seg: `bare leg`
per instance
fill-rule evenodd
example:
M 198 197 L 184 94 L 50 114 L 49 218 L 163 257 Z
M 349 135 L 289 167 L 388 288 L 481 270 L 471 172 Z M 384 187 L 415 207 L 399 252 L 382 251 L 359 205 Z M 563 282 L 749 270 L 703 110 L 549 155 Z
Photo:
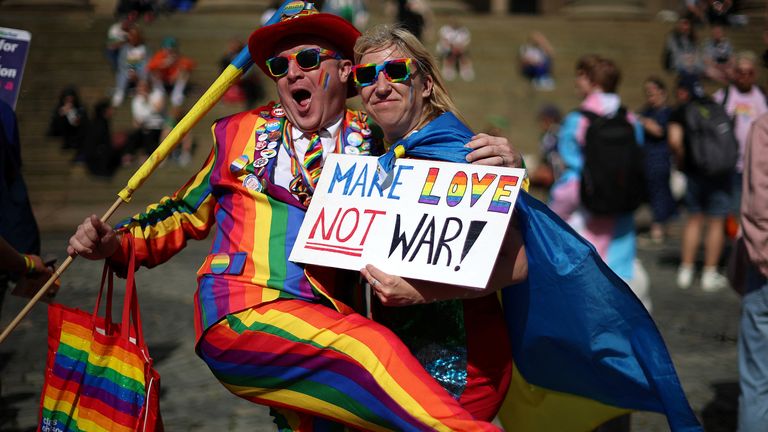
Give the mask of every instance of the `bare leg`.
M 696 254 L 700 241 L 702 224 L 704 219 L 703 214 L 698 213 L 689 215 L 684 228 L 682 240 L 681 263 L 682 266 L 693 266 Z
M 724 244 L 724 218 L 720 217 L 710 217 L 708 223 L 707 231 L 705 239 L 705 244 L 704 267 L 717 267 L 720 259 Z

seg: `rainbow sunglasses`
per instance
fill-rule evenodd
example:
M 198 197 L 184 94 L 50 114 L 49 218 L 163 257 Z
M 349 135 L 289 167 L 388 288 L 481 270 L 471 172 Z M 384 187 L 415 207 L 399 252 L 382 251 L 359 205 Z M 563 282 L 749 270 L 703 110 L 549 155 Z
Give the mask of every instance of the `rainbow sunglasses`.
M 413 60 L 410 58 L 402 58 L 385 61 L 381 64 L 372 63 L 355 65 L 352 72 L 355 84 L 359 87 L 364 87 L 372 85 L 377 81 L 379 73 L 383 71 L 388 81 L 395 83 L 399 83 L 408 80 L 413 72 Z
M 276 78 L 287 74 L 290 60 L 294 59 L 302 70 L 306 71 L 314 69 L 318 67 L 322 59 L 327 58 L 342 59 L 341 55 L 333 51 L 321 48 L 307 48 L 285 56 L 276 56 L 268 59 L 266 62 L 267 67 L 271 75 Z

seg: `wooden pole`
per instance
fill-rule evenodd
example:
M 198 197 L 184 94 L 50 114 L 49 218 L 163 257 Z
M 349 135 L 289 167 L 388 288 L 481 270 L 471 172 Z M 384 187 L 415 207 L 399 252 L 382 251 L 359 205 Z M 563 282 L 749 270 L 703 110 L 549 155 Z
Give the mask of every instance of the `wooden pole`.
M 68 256 L 66 260 L 60 265 L 49 279 L 30 300 L 26 305 L 4 330 L 0 336 L 0 344 L 2 344 L 8 336 L 25 317 L 34 306 L 54 283 L 67 269 L 74 260 L 76 255 L 72 256 Z M 119 197 L 101 218 L 101 222 L 107 222 L 116 210 L 124 201 Z

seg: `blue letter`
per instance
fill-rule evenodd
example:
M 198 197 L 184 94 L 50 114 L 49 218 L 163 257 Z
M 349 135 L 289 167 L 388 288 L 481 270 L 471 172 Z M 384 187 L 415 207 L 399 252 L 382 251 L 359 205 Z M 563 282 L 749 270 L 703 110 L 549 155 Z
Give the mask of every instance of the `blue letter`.
M 399 182 L 399 178 L 403 170 L 413 170 L 413 166 L 403 165 L 398 165 L 398 169 L 388 194 L 388 198 L 391 199 L 399 200 L 401 197 L 394 195 L 394 191 L 397 185 L 401 185 L 403 182 Z
M 357 164 L 351 166 L 349 170 L 342 175 L 339 164 L 337 163 L 334 168 L 334 173 L 333 177 L 329 186 L 328 193 L 332 193 L 335 185 L 337 181 L 340 182 L 345 179 L 344 190 L 343 195 L 348 195 L 348 190 Z

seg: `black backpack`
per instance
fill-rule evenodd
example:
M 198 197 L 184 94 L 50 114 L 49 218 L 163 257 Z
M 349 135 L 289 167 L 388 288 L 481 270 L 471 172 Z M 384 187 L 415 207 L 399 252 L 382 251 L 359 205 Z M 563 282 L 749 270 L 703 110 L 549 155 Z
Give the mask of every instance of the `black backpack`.
M 687 137 L 689 156 L 686 160 L 692 164 L 692 169 L 696 172 L 707 175 L 718 175 L 732 172 L 735 168 L 738 158 L 739 146 L 734 134 L 732 120 L 726 112 L 723 106 L 709 99 L 701 99 L 690 102 L 685 109 L 685 133 Z
M 613 117 L 602 117 L 592 112 L 584 111 L 580 112 L 590 121 L 585 135 L 584 164 L 581 179 L 580 191 L 582 204 L 593 213 L 603 215 L 613 215 L 635 211 L 645 199 L 646 191 L 644 175 L 644 154 L 636 139 L 634 126 L 626 119 L 626 108 L 621 107 Z

